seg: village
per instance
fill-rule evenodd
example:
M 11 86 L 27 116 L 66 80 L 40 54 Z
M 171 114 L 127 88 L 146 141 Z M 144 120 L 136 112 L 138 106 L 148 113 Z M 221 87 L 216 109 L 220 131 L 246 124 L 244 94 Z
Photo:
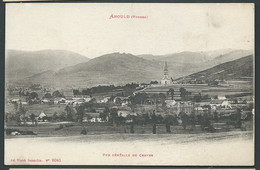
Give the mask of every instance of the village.
M 41 135 L 41 130 L 36 132 L 35 127 L 41 127 L 52 126 L 53 128 L 48 130 L 56 131 L 54 135 L 63 130 L 70 131 L 69 134 L 76 133 L 73 135 L 91 133 L 95 134 L 95 126 L 103 127 L 102 133 L 113 133 L 117 132 L 130 133 L 192 133 L 213 132 L 235 130 L 252 130 L 254 109 L 253 104 L 253 95 L 249 93 L 234 93 L 233 87 L 227 89 L 225 86 L 199 83 L 194 85 L 194 81 L 186 82 L 176 82 L 169 76 L 167 63 L 165 63 L 162 80 L 156 81 L 152 81 L 149 83 L 133 83 L 120 86 L 109 85 L 107 86 L 100 86 L 83 89 L 59 89 L 43 87 L 39 84 L 33 84 L 28 87 L 20 86 L 8 86 L 6 92 L 5 118 L 6 132 L 7 135 L 29 135 L 33 134 Z M 77 130 L 68 130 L 69 128 L 78 126 Z M 226 96 L 219 92 L 222 88 Z M 231 89 L 231 93 L 225 92 Z M 108 127 L 113 127 L 110 131 Z M 215 93 L 211 92 L 217 89 Z

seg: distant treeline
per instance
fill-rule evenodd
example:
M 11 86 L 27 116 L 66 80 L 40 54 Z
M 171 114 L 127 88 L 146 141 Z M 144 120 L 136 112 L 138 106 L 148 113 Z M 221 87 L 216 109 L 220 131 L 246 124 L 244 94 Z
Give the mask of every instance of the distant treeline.
M 252 96 L 252 93 L 239 93 L 239 94 L 225 95 L 226 98 L 232 98 L 241 97 L 248 96 Z
M 104 86 L 98 86 L 90 88 L 84 89 L 82 91 L 76 90 L 74 88 L 73 93 L 75 95 L 91 95 L 96 93 L 100 93 L 116 91 L 120 92 L 121 91 L 132 91 L 136 89 L 139 85 L 140 84 L 132 83 L 131 84 L 127 84 L 123 86 L 116 86 L 112 85 Z

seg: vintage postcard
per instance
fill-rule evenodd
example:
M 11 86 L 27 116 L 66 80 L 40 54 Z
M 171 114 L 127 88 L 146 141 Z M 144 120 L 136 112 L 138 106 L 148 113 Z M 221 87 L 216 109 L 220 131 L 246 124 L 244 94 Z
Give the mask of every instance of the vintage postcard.
M 88 169 L 90 168 L 86 169 L 88 168 L 83 169 L 85 168 L 80 169 L 76 168 L 78 169 L 72 169 L 74 168 L 68 169 L 70 168 L 63 169 L 59 169 L 61 168 L 57 169 L 41 168 L 36 168 L 38 169 L 34 168 L 12 168 L 9 170 L 46 170 L 44 169 L 49 170 L 96 170 L 94 169 Z M 229 169 L 217 168 L 214 170 L 239 170 L 239 168 L 235 169 Z M 253 168 L 249 169 L 242 169 L 245 170 L 256 170 Z M 115 169 L 103 169 L 106 170 L 117 170 Z M 199 170 L 207 170 L 205 169 L 196 169 Z M 155 170 L 162 170 L 160 169 L 156 169 L 152 168 Z M 126 169 L 118 169 L 121 170 L 128 170 Z M 163 169 L 166 170 L 173 170 L 171 169 Z M 141 169 L 135 169 L 138 170 L 143 170 Z M 191 169 L 185 169 L 188 170 L 193 170 Z M 176 170 L 178 170 L 177 168 Z M 181 170 L 180 168 L 179 170 Z
M 46 170 L 44 169 L 49 170 L 94 170 L 96 169 L 89 169 L 85 168 L 85 169 L 84 168 L 80 169 L 75 169 L 71 168 L 71 169 L 68 168 L 64 169 L 59 169 L 61 168 L 57 169 L 41 168 L 33 169 L 35 168 L 12 168 L 9 170 Z M 235 169 L 229 169 L 217 168 L 214 170 L 239 170 L 239 168 Z M 245 170 L 256 170 L 253 168 L 249 169 L 242 169 Z M 103 169 L 106 170 L 117 170 L 115 169 Z M 207 170 L 205 169 L 196 169 L 199 170 Z M 152 168 L 155 170 L 162 170 L 160 169 L 156 169 Z M 121 170 L 128 170 L 126 169 L 118 169 Z M 166 170 L 172 170 L 170 169 L 163 169 Z M 135 169 L 138 170 L 143 170 L 141 169 Z M 188 170 L 193 170 L 191 169 L 185 169 Z M 177 168 L 176 170 L 178 170 Z
M 199 165 L 204 166 L 225 166 L 254 165 L 254 85 L 255 79 L 254 66 L 254 4 L 244 3 L 220 4 L 179 4 L 91 3 L 6 3 L 6 45 L 5 70 L 5 165 L 158 165 L 183 166 Z

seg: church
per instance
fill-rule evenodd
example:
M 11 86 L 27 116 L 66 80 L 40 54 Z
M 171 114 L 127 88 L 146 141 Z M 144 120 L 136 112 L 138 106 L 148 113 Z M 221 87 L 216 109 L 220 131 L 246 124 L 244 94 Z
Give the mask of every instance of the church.
M 169 76 L 167 62 L 165 62 L 164 70 L 164 74 L 163 77 L 160 82 L 161 85 L 168 85 L 172 84 L 172 80 Z

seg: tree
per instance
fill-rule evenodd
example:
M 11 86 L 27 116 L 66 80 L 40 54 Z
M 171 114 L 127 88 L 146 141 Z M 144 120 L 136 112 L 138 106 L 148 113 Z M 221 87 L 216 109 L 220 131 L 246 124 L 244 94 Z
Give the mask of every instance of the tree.
M 18 103 L 16 102 L 12 103 L 14 104 L 15 111 L 19 110 L 18 109 Z
M 158 98 L 158 99 L 161 104 L 165 103 L 166 97 L 166 95 L 162 93 L 159 93 Z
M 82 123 L 84 114 L 84 106 L 82 105 L 78 105 L 80 106 L 76 106 L 76 108 L 78 119 L 79 122 Z
M 31 84 L 29 88 L 32 90 L 40 90 L 41 88 L 40 84 Z
M 32 122 L 32 125 L 36 124 L 35 123 L 35 118 L 36 118 L 35 114 L 31 113 L 33 114 L 30 114 L 30 118 Z
M 196 102 L 201 102 L 202 97 L 200 92 L 199 94 L 195 95 L 193 99 L 195 103 Z
M 29 95 L 29 99 L 34 99 L 38 98 L 38 94 L 36 92 L 33 92 L 29 93 L 28 97 Z
M 171 132 L 170 127 L 170 123 L 168 122 L 166 122 L 166 132 L 169 133 Z
M 214 110 L 213 115 L 215 122 L 218 122 L 219 120 L 219 116 L 217 111 L 215 111 Z
M 208 86 L 217 86 L 219 83 L 217 81 L 213 80 L 212 81 L 208 81 Z
M 106 121 L 108 116 L 109 116 L 109 112 L 110 112 L 108 107 L 105 107 L 105 109 L 102 113 L 101 111 L 99 118 L 100 117 L 102 121 Z
M 173 116 L 169 116 L 169 115 L 165 117 L 165 123 L 166 131 L 167 133 L 171 133 L 171 127 L 170 127 L 172 123 L 171 117 Z
M 26 119 L 25 115 L 27 111 L 27 108 L 23 107 L 22 103 L 20 103 L 18 113 L 17 111 L 17 115 L 19 118 L 19 120 L 22 115 L 24 123 L 25 124 Z
M 114 108 L 113 107 L 110 111 L 110 118 L 112 121 L 113 125 L 117 125 L 116 119 L 118 116 L 118 110 Z
M 54 121 L 57 121 L 59 117 L 58 116 L 57 112 L 55 112 L 52 117 L 53 122 Z
M 156 124 L 154 122 L 153 127 L 153 134 L 156 134 Z
M 66 115 L 66 119 L 69 121 L 73 121 L 72 112 L 72 110 L 69 105 L 67 105 L 64 110 L 65 110 L 67 114 Z
M 54 97 L 62 97 L 64 96 L 60 93 L 61 92 L 57 90 L 53 92 L 52 95 Z
M 236 126 L 237 128 L 241 128 L 242 123 L 241 120 L 241 114 L 242 116 L 241 111 L 242 113 L 241 109 L 237 108 L 237 112 L 236 121 Z
M 52 98 L 52 95 L 50 93 L 46 93 L 43 98 Z
M 187 92 L 185 88 L 181 87 L 179 90 L 181 94 L 180 95 L 182 100 L 185 100 L 186 95 L 186 91 Z
M 148 97 L 149 96 L 145 93 L 137 93 L 137 94 L 130 97 L 130 100 L 133 105 L 140 104 L 144 104 L 146 101 Z
M 80 95 L 80 94 L 79 90 L 75 89 L 73 89 L 73 95 Z
M 148 113 L 143 114 L 141 115 L 144 122 L 144 124 L 149 123 L 150 119 Z
M 192 131 L 195 127 L 196 121 L 196 116 L 194 112 L 193 111 L 190 115 L 190 123 L 192 126 L 191 125 Z
M 130 127 L 130 133 L 134 133 L 134 123 L 132 123 Z
M 151 115 L 151 119 L 152 123 L 156 123 L 157 121 L 157 117 L 155 113 L 155 109 Z
M 187 125 L 189 124 L 189 117 L 186 113 L 182 113 L 181 115 L 182 125 L 185 131 Z
M 158 81 L 151 81 L 150 84 L 158 84 Z
M 204 130 L 208 130 L 212 127 L 209 117 L 210 116 L 206 113 L 205 112 L 201 119 L 201 123 L 200 121 L 201 125 L 201 129 Z
M 168 92 L 170 94 L 171 98 L 172 101 L 174 97 L 174 89 L 172 88 L 170 88 Z
M 60 121 L 65 121 L 66 119 L 66 113 L 64 112 L 62 112 L 59 116 Z

